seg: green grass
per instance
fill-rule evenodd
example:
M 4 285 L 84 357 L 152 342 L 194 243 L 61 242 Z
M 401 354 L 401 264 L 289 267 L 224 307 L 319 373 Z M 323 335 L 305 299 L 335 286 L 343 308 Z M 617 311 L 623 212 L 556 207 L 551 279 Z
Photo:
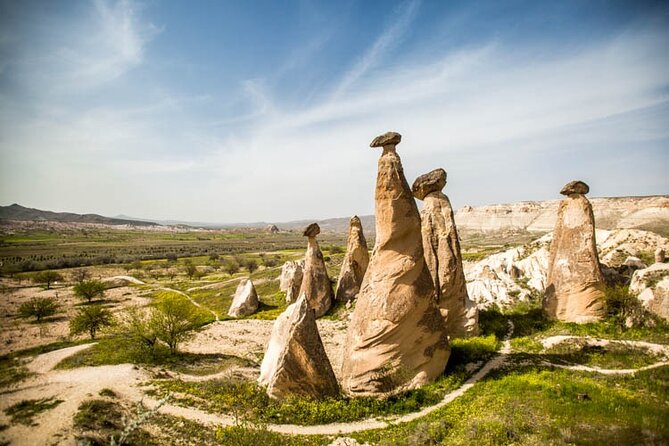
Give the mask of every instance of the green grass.
M 290 423 L 311 425 L 325 423 L 354 421 L 376 416 L 385 416 L 398 415 L 416 411 L 423 407 L 435 404 L 440 401 L 447 392 L 460 386 L 470 375 L 465 370 L 466 364 L 488 360 L 499 346 L 499 340 L 493 335 L 463 340 L 453 341 L 451 357 L 446 372 L 435 382 L 418 389 L 410 391 L 384 399 L 366 398 L 330 398 L 318 401 L 305 398 L 292 397 L 281 401 L 269 398 L 263 388 L 252 382 L 230 379 L 222 379 L 203 382 L 186 382 L 178 380 L 157 380 L 152 382 L 154 388 L 152 393 L 159 396 L 164 396 L 169 393 L 175 395 L 173 402 L 187 406 L 195 406 L 213 413 L 227 413 L 242 419 L 263 423 Z
M 166 346 L 158 345 L 150 352 L 123 338 L 103 338 L 91 347 L 66 358 L 57 365 L 56 369 L 69 369 L 90 366 L 113 365 L 126 363 L 159 366 L 177 372 L 196 375 L 207 375 L 221 372 L 233 366 L 252 366 L 253 362 L 238 357 L 220 354 L 200 354 L 181 352 L 171 355 Z
M 111 401 L 104 399 L 94 399 L 82 402 L 73 418 L 73 427 L 80 433 L 76 436 L 78 444 L 108 444 L 111 437 L 119 438 L 122 432 L 130 421 L 126 421 L 137 417 L 135 416 L 129 417 L 126 409 L 116 401 Z M 152 440 L 151 436 L 140 427 L 130 433 L 125 444 L 158 445 L 159 443 Z
M 572 363 L 611 369 L 639 368 L 667 359 L 662 355 L 652 354 L 645 349 L 633 347 L 618 343 L 611 343 L 605 346 L 589 345 L 582 339 L 571 339 L 545 350 L 543 353 L 551 362 L 568 363 Z
M 525 445 L 564 444 L 599 445 L 666 444 L 669 439 L 669 405 L 666 388 L 660 384 L 669 381 L 669 367 L 640 373 L 636 378 L 598 376 L 561 370 L 543 370 L 530 367 L 513 370 L 504 370 L 492 374 L 454 402 L 417 421 L 380 430 L 351 434 L 356 439 L 382 445 L 417 445 L 421 444 L 484 445 L 516 444 Z
M 330 444 L 333 439 L 322 436 L 293 436 L 280 434 L 269 431 L 264 424 L 243 423 L 237 426 L 210 428 L 203 428 L 201 424 L 184 418 L 161 414 L 157 414 L 150 420 L 150 424 L 156 428 L 152 430 L 158 433 L 156 439 L 159 444 L 185 444 L 174 439 L 188 439 L 188 444 L 209 446 L 213 445 L 236 446 L 325 446 Z
M 5 414 L 10 417 L 11 423 L 23 424 L 29 426 L 35 426 L 34 419 L 39 414 L 52 409 L 64 401 L 52 398 L 54 397 L 46 398 L 30 400 L 23 400 L 3 410 Z

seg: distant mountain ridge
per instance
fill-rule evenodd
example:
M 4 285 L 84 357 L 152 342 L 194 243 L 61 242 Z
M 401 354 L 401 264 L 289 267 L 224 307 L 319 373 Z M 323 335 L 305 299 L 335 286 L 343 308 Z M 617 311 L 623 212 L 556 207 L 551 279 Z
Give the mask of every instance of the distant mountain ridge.
M 59 213 L 28 208 L 14 204 L 10 206 L 0 206 L 0 219 L 11 220 L 22 220 L 53 221 L 77 223 L 93 223 L 113 225 L 158 226 L 186 226 L 194 228 L 215 229 L 228 229 L 243 228 L 264 229 L 272 224 L 285 231 L 300 231 L 310 223 L 317 222 L 324 232 L 347 233 L 350 217 L 344 217 L 324 219 L 306 219 L 283 222 L 223 223 L 203 223 L 173 220 L 139 219 L 123 215 L 115 217 L 106 217 L 94 214 Z M 507 231 L 522 231 L 540 234 L 552 231 L 557 215 L 557 210 L 560 200 L 547 200 L 543 201 L 529 201 L 472 207 L 464 206 L 455 213 L 455 218 L 458 229 L 461 233 L 501 233 Z M 599 229 L 643 229 L 669 236 L 669 195 L 629 197 L 590 198 L 595 216 L 596 224 Z M 375 215 L 360 216 L 365 234 L 373 235 L 375 231 Z
M 15 203 L 9 206 L 0 206 L 0 219 L 8 220 L 29 221 L 51 221 L 69 223 L 90 223 L 112 225 L 154 226 L 158 226 L 158 223 L 138 220 L 122 219 L 106 217 L 96 214 L 80 214 L 65 212 L 54 212 L 25 207 Z

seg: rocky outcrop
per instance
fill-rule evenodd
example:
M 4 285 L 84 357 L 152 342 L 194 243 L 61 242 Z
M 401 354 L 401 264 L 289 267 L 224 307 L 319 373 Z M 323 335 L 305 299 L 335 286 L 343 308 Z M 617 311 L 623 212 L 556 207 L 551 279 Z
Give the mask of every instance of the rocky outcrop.
M 665 261 L 665 249 L 661 247 L 658 247 L 655 252 L 654 255 L 654 259 L 656 263 L 664 263 Z
M 624 263 L 628 257 L 636 257 L 642 259 L 648 259 L 645 261 L 652 264 L 653 255 L 654 251 L 658 248 L 669 249 L 669 240 L 655 233 L 651 232 L 633 229 L 622 229 L 624 230 L 604 231 L 597 231 L 597 237 L 599 252 L 600 263 L 605 264 L 610 267 L 618 267 Z
M 383 153 L 379 159 L 375 198 L 376 224 L 376 242 L 347 333 L 342 370 L 342 386 L 348 394 L 382 396 L 406 389 L 418 387 L 436 378 L 443 372 L 450 353 L 445 325 L 438 309 L 434 287 L 423 255 L 420 216 L 403 171 L 402 165 L 395 146 L 402 138 L 399 134 L 391 132 L 374 139 L 371 147 L 383 147 Z
M 481 232 L 526 231 L 542 234 L 552 231 L 556 223 L 556 218 L 560 200 L 532 201 L 475 207 L 465 206 L 457 211 L 455 215 L 456 224 L 461 233 Z M 665 236 L 669 235 L 669 195 L 659 196 L 598 198 L 591 198 L 591 202 L 596 222 L 597 228 L 610 230 L 617 229 L 640 229 L 658 232 Z
M 275 398 L 283 398 L 293 394 L 318 399 L 339 395 L 339 387 L 319 334 L 313 309 L 309 308 L 306 297 L 303 293 L 294 303 L 290 305 L 275 321 L 269 343 L 262 362 L 259 380 L 260 384 L 266 386 L 268 395 Z
M 532 242 L 491 255 L 477 262 L 464 262 L 469 297 L 474 301 L 479 308 L 485 308 L 496 305 L 503 307 L 511 306 L 522 301 L 527 301 L 544 292 L 546 284 L 549 256 L 548 250 L 552 239 L 552 232 Z M 629 285 L 634 269 L 624 265 L 620 259 L 633 252 L 646 258 L 652 253 L 653 246 L 669 246 L 669 239 L 647 231 L 622 229 L 613 231 L 596 230 L 596 240 L 603 272 L 616 274 L 616 284 Z
M 298 261 L 286 261 L 282 267 L 280 278 L 280 290 L 286 292 L 286 302 L 291 303 L 297 299 L 302 284 L 304 264 L 304 260 Z
M 561 202 L 551 244 L 546 289 L 543 306 L 548 317 L 567 322 L 585 323 L 599 320 L 605 315 L 604 298 L 605 284 L 600 265 L 595 240 L 595 223 L 591 205 L 584 195 L 589 189 L 587 185 L 579 180 L 567 184 L 560 192 L 567 197 Z
M 422 235 L 424 254 L 436 291 L 440 312 L 445 320 L 448 334 L 451 338 L 472 336 L 478 334 L 478 310 L 468 297 L 459 241 L 452 208 L 449 199 L 442 191 L 446 183 L 446 172 L 442 169 L 436 169 L 424 175 L 419 176 L 412 185 L 412 191 L 415 197 L 425 202 L 421 213 Z
M 332 285 L 329 278 L 323 256 L 318 244 L 316 237 L 320 232 L 319 226 L 315 223 L 308 225 L 304 231 L 303 235 L 308 237 L 308 245 L 306 255 L 302 282 L 299 293 L 300 295 L 305 294 L 311 308 L 315 310 L 316 318 L 324 315 L 330 308 L 333 302 L 333 294 Z
M 248 316 L 256 312 L 259 306 L 259 301 L 258 296 L 252 281 L 249 279 L 242 279 L 238 285 L 231 305 L 228 311 L 228 315 L 231 317 L 236 318 Z
M 276 225 L 272 224 L 271 224 L 266 227 L 266 232 L 273 234 L 279 232 L 279 229 Z
M 339 301 L 348 301 L 353 299 L 357 296 L 369 263 L 369 256 L 367 244 L 363 231 L 360 219 L 356 216 L 353 216 L 350 221 L 346 253 L 343 261 L 338 280 L 335 299 Z
M 634 272 L 629 289 L 631 293 L 636 294 L 644 307 L 649 311 L 669 321 L 669 264 L 663 263 L 656 263 L 645 269 L 640 269 Z

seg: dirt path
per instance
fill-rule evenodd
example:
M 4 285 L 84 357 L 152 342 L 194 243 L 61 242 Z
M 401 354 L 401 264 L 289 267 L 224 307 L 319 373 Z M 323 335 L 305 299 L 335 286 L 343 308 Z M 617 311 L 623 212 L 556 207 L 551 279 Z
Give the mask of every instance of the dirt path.
M 164 287 L 162 287 L 158 290 L 162 290 L 176 293 L 185 297 L 195 306 L 209 312 L 215 317 L 215 321 L 219 321 L 219 317 L 217 313 L 216 313 L 212 310 L 206 307 L 205 307 L 194 300 L 187 294 L 181 291 L 175 289 Z
M 12 425 L 0 434 L 1 439 L 10 441 L 16 445 L 50 444 L 55 440 L 58 444 L 73 445 L 72 418 L 81 402 L 94 397 L 104 388 L 111 389 L 124 399 L 131 401 L 142 401 L 150 409 L 160 404 L 157 400 L 144 394 L 141 384 L 151 378 L 148 373 L 130 364 L 95 367 L 86 367 L 69 370 L 53 370 L 54 366 L 63 359 L 92 345 L 86 344 L 39 355 L 27 367 L 39 375 L 24 382 L 16 389 L 3 395 L 0 401 L 0 410 L 25 399 L 55 398 L 63 401 L 59 406 L 36 417 L 37 426 Z M 369 419 L 345 423 L 334 423 L 310 426 L 287 424 L 274 424 L 266 426 L 269 430 L 279 433 L 298 435 L 330 435 L 345 434 L 372 429 L 385 428 L 392 424 L 405 423 L 421 418 L 447 405 L 463 395 L 492 371 L 504 366 L 512 351 L 510 340 L 514 327 L 509 320 L 509 329 L 500 351 L 461 386 L 445 395 L 439 403 L 405 415 Z M 158 408 L 159 413 L 182 417 L 207 425 L 229 426 L 235 424 L 234 417 L 221 414 L 212 414 L 198 409 L 165 404 Z M 544 362 L 547 366 L 607 374 L 630 374 L 667 365 L 669 361 L 664 361 L 637 369 L 612 370 L 578 365 L 567 365 Z M 669 346 L 633 341 L 615 341 L 587 338 L 594 342 L 621 342 L 669 354 Z M 551 346 L 577 337 L 563 337 L 544 338 L 545 344 Z M 7 416 L 0 412 L 0 424 L 10 424 Z M 203 378 L 184 375 L 182 379 L 198 381 Z

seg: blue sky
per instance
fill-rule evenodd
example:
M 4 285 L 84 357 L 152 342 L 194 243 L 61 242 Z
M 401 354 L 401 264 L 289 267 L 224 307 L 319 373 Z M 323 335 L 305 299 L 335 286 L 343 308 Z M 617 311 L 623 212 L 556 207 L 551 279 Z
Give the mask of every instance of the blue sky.
M 0 201 L 53 210 L 214 222 L 275 221 L 372 213 L 378 151 L 367 147 L 373 137 L 390 129 L 404 134 L 400 152 L 408 180 L 440 166 L 450 174 L 445 191 L 456 206 L 558 198 L 561 185 L 575 178 L 589 182 L 593 196 L 639 195 L 669 193 L 669 7 L 666 2 L 620 1 L 527 2 L 521 1 L 339 1 L 335 2 L 287 1 L 92 1 L 0 1 Z

